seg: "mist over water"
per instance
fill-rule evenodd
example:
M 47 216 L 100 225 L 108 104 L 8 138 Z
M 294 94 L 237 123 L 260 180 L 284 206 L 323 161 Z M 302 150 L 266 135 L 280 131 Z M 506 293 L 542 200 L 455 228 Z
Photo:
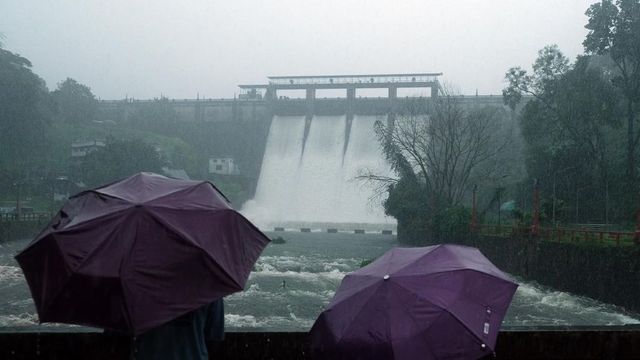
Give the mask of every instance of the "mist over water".
M 354 116 L 350 128 L 346 116 L 315 116 L 311 119 L 308 136 L 305 140 L 305 118 L 301 116 L 273 116 L 255 197 L 244 205 L 241 212 L 260 227 L 265 228 L 276 226 L 299 224 L 345 224 L 386 224 L 388 229 L 394 227 L 395 219 L 385 216 L 380 199 L 375 197 L 375 188 L 372 184 L 355 178 L 367 172 L 390 177 L 391 171 L 383 156 L 374 131 L 374 124 L 378 116 Z

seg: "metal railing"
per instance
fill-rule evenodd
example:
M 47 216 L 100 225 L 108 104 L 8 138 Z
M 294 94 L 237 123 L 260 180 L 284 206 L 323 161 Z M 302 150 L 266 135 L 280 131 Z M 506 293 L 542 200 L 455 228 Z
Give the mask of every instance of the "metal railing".
M 49 221 L 52 217 L 52 213 L 48 212 L 30 212 L 28 213 L 23 213 L 19 215 L 15 213 L 6 213 L 0 214 L 0 222 L 20 222 L 43 221 Z
M 582 228 L 556 227 L 552 228 L 548 227 L 541 227 L 537 230 L 537 234 L 532 234 L 532 227 L 520 226 L 509 226 L 488 224 L 478 225 L 478 234 L 484 235 L 506 237 L 530 235 L 534 235 L 541 239 L 548 241 L 576 243 L 588 243 L 592 244 L 621 246 L 640 245 L 637 233 L 628 231 L 610 231 L 594 229 Z
M 368 83 L 410 83 L 414 82 L 423 83 L 427 83 L 436 82 L 441 73 L 422 73 L 418 74 L 385 74 L 363 75 L 334 75 L 312 76 L 274 76 L 269 78 L 269 85 L 317 85 L 340 84 L 346 85 Z

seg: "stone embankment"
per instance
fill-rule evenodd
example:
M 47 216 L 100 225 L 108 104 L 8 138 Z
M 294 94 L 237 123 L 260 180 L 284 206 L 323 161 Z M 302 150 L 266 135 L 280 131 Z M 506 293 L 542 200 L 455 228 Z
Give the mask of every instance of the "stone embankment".
M 613 328 L 604 330 L 592 329 L 569 329 L 553 328 L 544 329 L 513 331 L 501 331 L 496 344 L 495 357 L 487 357 L 494 360 L 511 359 L 640 359 L 640 330 L 628 328 Z M 94 332 L 56 333 L 11 332 L 0 332 L 0 359 L 95 359 L 128 359 L 130 343 L 128 338 Z M 225 341 L 210 352 L 210 359 L 247 360 L 263 359 L 296 360 L 309 359 L 307 332 L 247 332 L 245 333 L 227 333 Z
M 12 221 L 6 220 L 0 221 L 0 243 L 20 239 L 33 238 L 46 226 L 49 220 L 44 218 L 42 219 L 38 219 L 26 221 Z
M 590 297 L 604 302 L 621 306 L 630 311 L 640 313 L 640 246 L 603 246 L 596 244 L 581 244 L 547 241 L 532 237 L 509 238 L 485 236 L 469 237 L 465 243 L 478 248 L 493 262 L 500 268 L 508 272 L 553 288 L 559 290 Z

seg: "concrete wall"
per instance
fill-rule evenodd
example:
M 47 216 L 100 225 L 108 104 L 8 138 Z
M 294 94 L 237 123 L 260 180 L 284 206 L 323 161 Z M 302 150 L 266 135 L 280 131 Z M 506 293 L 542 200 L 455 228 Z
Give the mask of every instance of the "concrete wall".
M 43 220 L 35 221 L 0 221 L 0 243 L 15 240 L 35 237 L 47 224 L 48 220 Z
M 497 341 L 495 357 L 486 357 L 489 359 L 640 359 L 640 331 L 636 329 L 618 329 L 603 330 L 554 329 L 521 331 L 501 331 Z M 128 359 L 130 343 L 128 338 L 96 333 L 24 333 L 0 332 L 0 358 L 6 360 L 31 359 L 92 359 L 96 360 L 109 359 Z M 227 333 L 225 341 L 210 351 L 209 359 L 286 360 L 309 359 L 307 333 L 301 332 L 288 333 L 251 332 L 247 333 Z
M 200 100 L 192 99 L 179 100 L 171 99 L 166 102 L 176 111 L 181 121 L 196 121 L 217 122 L 232 121 L 244 119 L 258 118 L 260 112 L 265 110 L 267 106 L 264 100 L 247 100 L 225 99 L 214 100 L 210 99 L 204 99 Z M 104 121 L 112 121 L 118 123 L 125 123 L 131 115 L 139 108 L 153 103 L 158 100 L 110 100 L 100 101 L 99 108 L 100 119 Z
M 631 311 L 640 313 L 640 246 L 604 246 L 544 241 L 535 237 L 515 235 L 510 238 L 462 234 L 449 234 L 439 239 L 428 240 L 426 244 L 455 243 L 476 247 L 499 268 L 505 271 L 539 283 L 557 290 L 564 291 L 593 298 L 603 302 L 621 306 Z M 408 231 L 403 224 L 398 224 L 398 238 L 400 242 L 416 244 L 415 239 L 429 239 L 427 235 Z
M 276 99 L 271 101 L 261 100 L 219 99 L 220 100 L 207 99 L 197 100 L 193 99 L 177 100 L 167 100 L 171 106 L 179 115 L 182 121 L 195 121 L 218 122 L 244 120 L 260 120 L 260 113 L 267 112 L 280 115 L 306 115 L 309 104 L 306 99 L 288 99 L 284 100 Z M 391 99 L 382 97 L 380 98 L 356 98 L 349 102 L 346 98 L 316 98 L 313 102 L 314 113 L 318 115 L 342 115 L 352 110 L 355 114 L 367 115 L 385 115 L 390 112 L 394 112 L 406 105 L 406 103 L 420 101 L 420 98 L 403 98 Z M 122 123 L 139 107 L 153 102 L 155 100 L 106 100 L 100 102 L 101 119 Z M 502 96 L 459 96 L 458 101 L 465 106 L 473 107 L 480 106 L 504 106 Z M 527 97 L 522 103 L 527 103 Z

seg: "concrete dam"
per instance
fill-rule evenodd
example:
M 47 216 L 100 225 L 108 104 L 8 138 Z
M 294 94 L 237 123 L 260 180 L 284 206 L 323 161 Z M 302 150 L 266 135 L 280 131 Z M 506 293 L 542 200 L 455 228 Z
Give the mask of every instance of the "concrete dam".
M 241 211 L 261 227 L 267 228 L 276 226 L 317 228 L 338 227 L 337 223 L 365 224 L 394 224 L 394 220 L 385 216 L 380 202 L 375 199 L 373 185 L 357 179 L 359 175 L 369 172 L 384 176 L 392 176 L 390 168 L 381 153 L 374 131 L 375 116 L 353 116 L 350 134 L 346 136 L 347 116 L 313 116 L 310 121 L 308 134 L 305 140 L 305 117 L 275 115 L 272 121 L 254 199 L 246 202 Z
M 390 124 L 396 113 L 411 103 L 427 104 L 439 94 L 438 74 L 385 74 L 381 75 L 346 75 L 270 77 L 268 83 L 263 85 L 239 85 L 243 92 L 237 99 L 168 101 L 183 122 L 214 123 L 214 128 L 243 127 L 233 135 L 218 131 L 212 132 L 212 143 L 223 143 L 233 136 L 235 144 L 211 150 L 211 155 L 231 155 L 240 160 L 240 167 L 247 176 L 253 179 L 253 197 L 242 205 L 236 204 L 247 217 L 266 230 L 274 227 L 295 228 L 333 228 L 394 229 L 396 220 L 385 216 L 380 197 L 376 197 L 376 185 L 356 177 L 369 173 L 384 176 L 394 176 L 382 153 L 373 127 L 377 120 Z M 116 121 L 126 123 L 144 101 L 103 102 L 103 111 Z M 502 104 L 501 96 L 491 97 L 470 97 L 462 101 L 475 105 Z M 398 89 L 418 89 L 427 91 L 425 98 L 398 95 Z M 376 97 L 360 97 L 358 92 L 363 89 L 382 89 L 386 96 Z M 328 90 L 345 96 L 321 98 L 316 94 Z M 281 95 L 294 90 L 305 95 L 294 99 Z

